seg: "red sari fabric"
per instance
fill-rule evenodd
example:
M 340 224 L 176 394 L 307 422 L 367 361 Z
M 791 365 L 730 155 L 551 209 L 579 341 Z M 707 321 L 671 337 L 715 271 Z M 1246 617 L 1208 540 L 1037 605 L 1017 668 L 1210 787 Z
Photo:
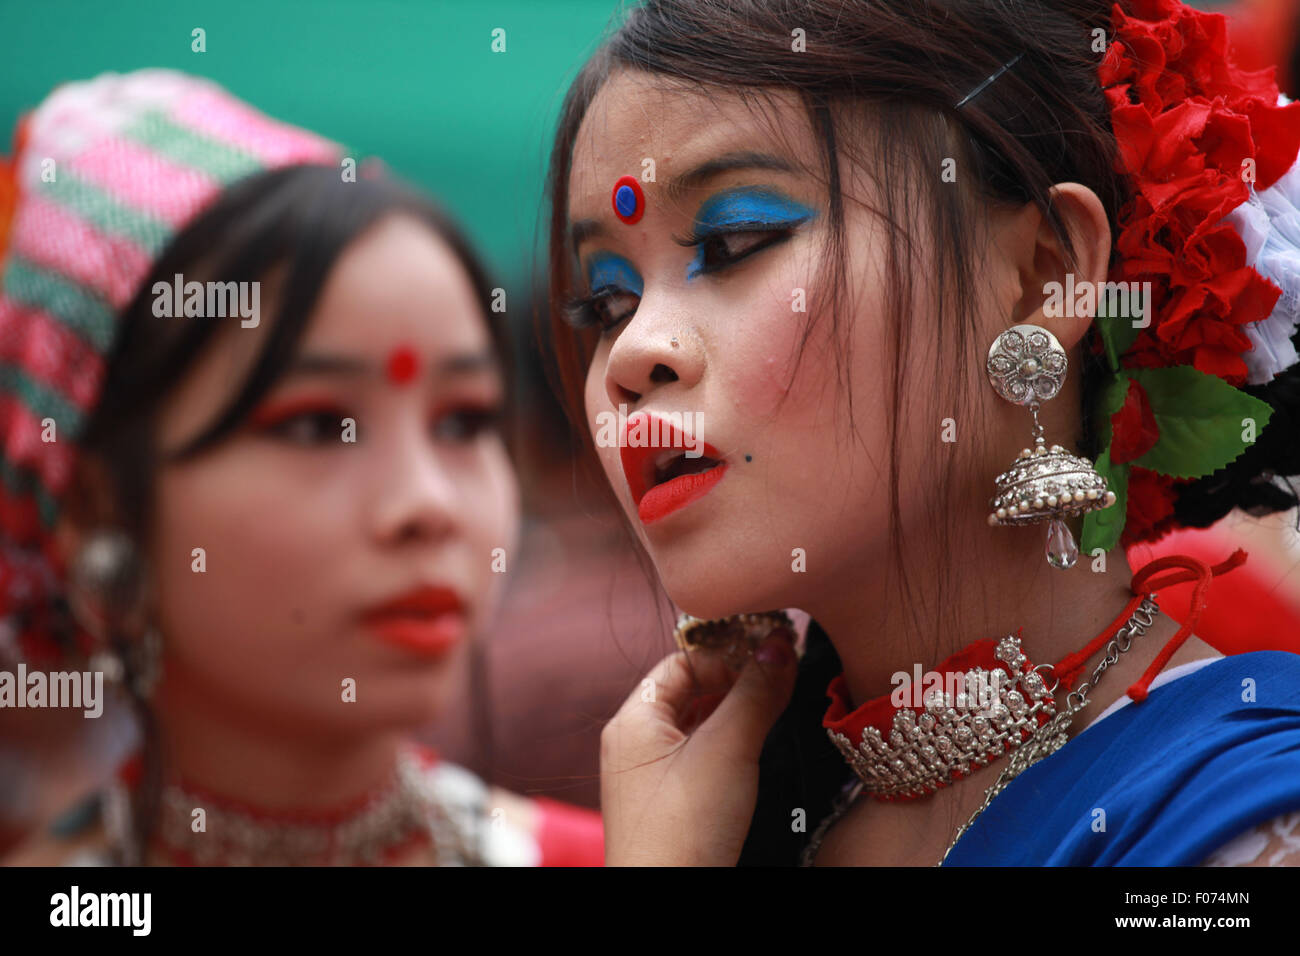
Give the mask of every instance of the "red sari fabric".
M 602 818 L 598 812 L 543 797 L 536 797 L 532 800 L 538 812 L 537 830 L 534 835 L 541 853 L 540 865 L 546 867 L 588 867 L 604 865 L 604 843 Z

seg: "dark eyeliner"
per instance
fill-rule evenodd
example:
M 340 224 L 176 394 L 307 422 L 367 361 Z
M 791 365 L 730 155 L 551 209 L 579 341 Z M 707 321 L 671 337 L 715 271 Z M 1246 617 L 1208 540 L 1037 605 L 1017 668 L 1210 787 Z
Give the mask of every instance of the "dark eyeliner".
M 794 237 L 795 228 L 801 222 L 774 229 L 768 224 L 763 224 L 763 228 L 755 228 L 747 226 L 714 230 L 707 233 L 694 232 L 690 237 L 673 237 L 673 242 L 686 247 L 695 247 L 700 249 L 688 278 L 700 275 L 715 274 L 743 261 L 749 257 L 765 249 L 782 243 Z M 767 238 L 754 244 L 737 255 L 726 257 L 723 261 L 708 265 L 703 262 L 704 244 L 712 240 L 734 234 L 767 234 Z
M 789 233 L 812 217 L 806 217 L 801 219 L 775 224 L 769 221 L 744 222 L 731 224 L 725 227 L 702 230 L 696 227 L 689 236 L 671 236 L 673 242 L 684 247 L 696 247 L 711 238 L 740 233 L 756 233 L 760 232 Z

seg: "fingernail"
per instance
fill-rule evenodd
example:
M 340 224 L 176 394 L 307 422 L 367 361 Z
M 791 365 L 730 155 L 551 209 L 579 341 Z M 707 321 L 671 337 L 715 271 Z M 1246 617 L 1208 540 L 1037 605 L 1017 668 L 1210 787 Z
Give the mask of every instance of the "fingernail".
M 767 638 L 754 655 L 760 664 L 780 668 L 784 668 L 794 661 L 794 652 L 787 638 L 776 636 Z

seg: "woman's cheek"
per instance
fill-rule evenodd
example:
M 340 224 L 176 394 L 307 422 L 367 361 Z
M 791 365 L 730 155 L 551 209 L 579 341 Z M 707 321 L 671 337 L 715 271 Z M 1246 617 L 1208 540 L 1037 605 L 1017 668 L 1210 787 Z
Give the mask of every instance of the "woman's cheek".
M 716 348 L 715 372 L 724 384 L 721 393 L 726 399 L 728 412 L 737 426 L 747 422 L 757 425 L 768 422 L 798 396 L 790 395 L 797 367 L 795 361 L 805 325 L 805 316 L 791 311 L 789 302 L 779 302 L 766 295 L 739 311 L 746 316 L 743 335 L 726 337 Z M 814 356 L 805 353 L 803 363 L 814 360 Z
M 338 525 L 320 518 L 324 510 L 305 487 L 284 487 L 284 476 L 235 454 L 163 471 L 158 485 L 158 536 L 153 545 L 162 623 L 172 651 L 222 680 L 231 666 L 239 666 L 247 680 L 249 659 L 271 666 L 277 654 L 295 655 L 287 638 L 296 633 L 310 636 L 328 602 L 314 589 L 329 576 L 329 554 L 337 552 L 337 542 L 328 539 L 329 529 Z

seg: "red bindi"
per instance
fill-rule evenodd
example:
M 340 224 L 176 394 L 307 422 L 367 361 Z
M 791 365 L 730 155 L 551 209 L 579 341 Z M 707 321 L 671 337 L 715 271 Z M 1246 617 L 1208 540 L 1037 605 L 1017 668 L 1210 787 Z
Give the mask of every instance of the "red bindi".
M 414 350 L 408 346 L 399 346 L 393 350 L 386 363 L 386 375 L 393 384 L 402 385 L 410 381 L 416 376 L 418 364 L 417 356 Z

